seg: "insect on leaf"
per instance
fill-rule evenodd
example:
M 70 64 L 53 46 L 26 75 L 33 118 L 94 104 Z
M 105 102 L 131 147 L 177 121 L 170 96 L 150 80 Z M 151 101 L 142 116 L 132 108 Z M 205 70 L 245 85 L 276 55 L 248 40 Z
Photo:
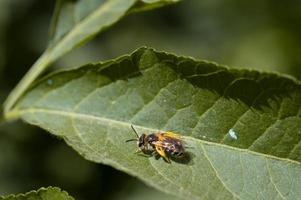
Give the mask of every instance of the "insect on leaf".
M 74 70 L 59 72 L 48 76 L 37 82 L 8 115 L 18 116 L 28 123 L 38 126 L 62 138 L 85 158 L 92 161 L 109 165 L 139 178 L 148 184 L 162 191 L 187 199 L 300 199 L 301 192 L 301 83 L 289 77 L 277 74 L 227 68 L 213 63 L 195 60 L 145 48 L 141 48 L 133 53 L 104 63 L 89 64 Z M 133 124 L 138 133 L 150 133 L 169 130 L 182 135 L 188 154 L 186 161 L 174 160 L 169 165 L 161 159 L 139 156 L 134 153 L 137 148 L 135 143 L 125 143 L 126 140 L 133 138 L 133 131 L 129 125 Z

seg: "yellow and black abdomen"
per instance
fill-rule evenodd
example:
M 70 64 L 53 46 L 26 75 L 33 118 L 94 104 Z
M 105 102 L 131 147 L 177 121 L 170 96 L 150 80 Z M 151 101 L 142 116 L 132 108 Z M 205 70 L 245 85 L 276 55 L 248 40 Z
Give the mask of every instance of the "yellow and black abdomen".
M 172 156 L 179 157 L 180 157 L 185 153 L 185 149 L 183 144 L 180 140 L 172 138 L 165 138 L 165 140 L 161 143 L 163 143 L 165 152 L 168 154 Z

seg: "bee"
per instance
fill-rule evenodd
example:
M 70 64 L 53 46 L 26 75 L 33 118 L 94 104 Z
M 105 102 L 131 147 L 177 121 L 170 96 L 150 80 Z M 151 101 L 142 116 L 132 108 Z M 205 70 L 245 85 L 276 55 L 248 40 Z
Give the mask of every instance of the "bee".
M 142 152 L 146 154 L 151 153 L 154 155 L 159 154 L 166 162 L 171 163 L 170 161 L 170 157 L 182 157 L 185 152 L 184 144 L 183 143 L 181 139 L 181 136 L 172 132 L 161 132 L 149 134 L 145 134 L 143 133 L 140 137 L 139 135 L 132 125 L 131 126 L 137 138 L 133 139 L 126 140 L 126 142 L 135 141 L 137 141 L 138 151 Z

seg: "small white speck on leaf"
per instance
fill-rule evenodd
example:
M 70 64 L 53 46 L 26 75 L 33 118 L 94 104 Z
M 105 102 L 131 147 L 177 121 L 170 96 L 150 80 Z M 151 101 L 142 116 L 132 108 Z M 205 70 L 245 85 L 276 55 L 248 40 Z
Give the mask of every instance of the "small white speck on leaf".
M 232 129 L 230 129 L 228 133 L 232 139 L 238 140 L 236 139 L 238 139 L 236 132 Z

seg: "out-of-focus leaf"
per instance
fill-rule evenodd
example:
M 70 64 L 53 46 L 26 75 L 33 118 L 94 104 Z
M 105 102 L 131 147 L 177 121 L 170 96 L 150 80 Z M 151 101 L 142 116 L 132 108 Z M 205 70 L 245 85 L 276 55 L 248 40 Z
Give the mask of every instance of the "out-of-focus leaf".
M 70 46 L 70 49 L 87 39 L 111 25 L 132 10 L 139 11 L 147 10 L 153 8 L 155 8 L 179 1 L 180 0 L 150 0 L 152 1 L 144 0 L 109 0 L 111 1 L 103 0 L 81 0 L 77 1 L 67 0 L 59 0 L 57 3 L 55 13 L 54 15 L 50 32 L 51 34 L 50 47 L 58 45 L 61 43 L 59 47 L 54 47 L 63 52 L 66 46 Z M 63 54 L 59 52 L 58 54 Z
M 98 33 L 104 30 L 114 24 L 128 13 L 130 13 L 132 8 L 136 11 L 141 11 L 177 2 L 178 0 L 88 0 L 58 0 L 52 22 L 51 31 L 51 37 L 49 46 L 11 93 L 7 99 L 4 106 L 4 112 L 9 111 L 23 93 L 38 76 L 54 61 L 74 48 L 86 42 L 92 38 Z
M 176 3 L 180 1 L 181 0 L 139 0 L 129 11 L 128 13 L 137 12 L 139 12 L 153 9 L 157 8 L 170 4 Z
M 119 199 L 126 200 L 142 200 L 140 199 L 147 200 L 180 200 L 183 198 L 179 198 L 173 195 L 170 195 L 159 191 L 147 186 L 143 184 L 139 181 L 140 182 L 137 181 L 133 182 L 129 182 L 127 185 L 121 192 L 115 193 L 112 199 L 113 200 L 121 200 Z
M 47 188 L 40 188 L 39 190 L 35 191 L 31 191 L 27 193 L 23 194 L 12 195 L 1 197 L 0 196 L 0 200 L 74 200 L 74 198 L 69 195 L 68 194 L 67 192 L 63 191 L 59 188 L 55 187 L 49 187 Z
M 92 161 L 106 164 L 138 177 L 148 184 L 160 190 L 188 199 L 298 199 L 301 195 L 301 117 L 301 84 L 292 78 L 276 74 L 245 70 L 232 69 L 211 63 L 154 51 L 151 49 L 143 48 L 129 55 L 104 63 L 87 65 L 75 70 L 60 72 L 43 78 L 26 94 L 11 112 L 7 113 L 8 118 L 20 117 L 27 122 L 41 127 L 62 138 L 85 158 Z M 134 136 L 130 127 L 133 123 L 139 133 L 171 130 L 182 135 L 188 147 L 188 155 L 182 159 L 176 160 L 170 165 L 153 157 L 147 158 L 134 154 L 137 145 L 124 142 Z

